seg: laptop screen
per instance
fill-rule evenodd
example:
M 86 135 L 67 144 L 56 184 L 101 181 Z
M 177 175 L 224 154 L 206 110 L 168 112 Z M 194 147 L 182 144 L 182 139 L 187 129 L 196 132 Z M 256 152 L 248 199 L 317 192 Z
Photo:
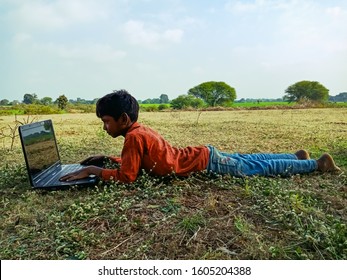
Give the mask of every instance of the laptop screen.
M 31 176 L 35 176 L 44 170 L 48 168 L 60 160 L 57 148 L 53 127 L 51 120 L 47 120 L 25 125 L 20 127 L 20 131 L 22 144 L 25 155 L 27 165 Z

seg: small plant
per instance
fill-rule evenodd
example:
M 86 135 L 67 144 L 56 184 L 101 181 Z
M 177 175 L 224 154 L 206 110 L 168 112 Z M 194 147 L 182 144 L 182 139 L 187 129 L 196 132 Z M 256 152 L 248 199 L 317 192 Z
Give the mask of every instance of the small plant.
M 194 234 L 199 228 L 206 225 L 206 219 L 199 213 L 197 213 L 183 218 L 181 222 L 179 223 L 179 227 L 183 229 L 185 231 L 190 234 Z
M 11 142 L 10 146 L 10 150 L 13 150 L 15 140 L 18 136 L 18 127 L 21 125 L 28 124 L 34 122 L 36 119 L 36 117 L 32 117 L 29 115 L 21 121 L 17 119 L 17 115 L 15 115 L 15 119 L 14 124 L 13 126 L 9 125 L 7 126 L 8 128 L 6 131 L 6 127 L 4 127 L 0 128 L 0 139 L 10 138 Z
M 165 213 L 174 213 L 174 214 L 178 213 L 179 209 L 180 209 L 181 205 L 177 203 L 174 199 L 167 199 L 166 201 L 166 205 L 160 208 L 161 211 Z
M 247 234 L 249 232 L 250 228 L 246 220 L 243 218 L 239 216 L 235 218 L 234 223 L 235 228 L 242 234 Z

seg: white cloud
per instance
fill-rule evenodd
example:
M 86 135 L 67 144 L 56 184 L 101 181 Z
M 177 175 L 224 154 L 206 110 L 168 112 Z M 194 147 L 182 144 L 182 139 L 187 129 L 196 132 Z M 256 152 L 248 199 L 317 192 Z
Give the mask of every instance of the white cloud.
M 246 2 L 244 1 L 236 1 L 230 0 L 232 1 L 228 1 L 225 5 L 226 10 L 236 13 L 244 13 L 255 12 L 270 10 L 286 9 L 296 3 L 296 1 L 270 0 L 258 0 Z
M 102 88 L 113 88 L 115 84 L 146 94 L 139 99 L 153 98 L 153 86 L 159 92 L 167 92 L 171 98 L 197 83 L 213 79 L 223 80 L 237 86 L 237 91 L 246 97 L 268 93 L 278 96 L 278 92 L 293 81 L 313 76 L 317 80 L 331 78 L 329 87 L 333 92 L 346 89 L 346 79 L 341 78 L 346 71 L 347 37 L 347 6 L 344 0 L 325 1 L 321 0 L 228 0 L 221 1 L 138 0 L 1 0 L 0 28 L 3 42 L 0 47 L 4 62 L 0 65 L 2 92 L 21 92 L 33 89 L 33 92 L 52 92 L 53 88 L 66 91 L 93 95 Z M 286 86 L 276 86 L 272 82 L 275 76 Z M 138 78 L 133 80 L 134 70 Z
M 325 8 L 314 2 L 309 2 L 304 5 L 296 5 L 291 9 L 282 14 L 278 26 L 283 35 L 292 46 L 298 49 L 310 50 L 312 56 L 320 52 L 322 56 L 325 55 L 327 51 L 332 52 L 345 49 L 347 51 L 347 31 L 345 27 L 347 24 L 347 12 L 340 7 Z
M 32 36 L 30 34 L 26 33 L 19 33 L 14 35 L 13 40 L 12 40 L 15 46 L 19 46 L 26 43 L 26 42 L 30 42 L 32 38 Z
M 165 30 L 165 32 L 163 34 L 163 38 L 168 41 L 170 42 L 177 43 L 181 42 L 181 40 L 183 35 L 183 31 L 180 29 L 171 29 L 169 30 Z
M 123 27 L 123 31 L 126 37 L 131 44 L 138 45 L 152 49 L 159 49 L 164 45 L 168 43 L 180 43 L 184 32 L 180 29 L 167 29 L 163 31 L 157 31 L 158 28 L 154 27 L 150 29 L 150 28 L 145 27 L 145 23 L 141 21 L 130 20 L 125 23 Z
M 116 50 L 109 45 L 105 44 L 95 44 L 80 46 L 69 46 L 59 45 L 53 44 L 55 45 L 43 45 L 39 46 L 39 48 L 52 52 L 63 58 L 70 59 L 76 59 L 91 60 L 97 62 L 109 62 L 113 60 L 118 60 L 126 56 L 126 52 L 124 51 Z
M 59 0 L 54 2 L 32 1 L 20 2 L 14 11 L 9 15 L 10 21 L 18 27 L 26 29 L 31 28 L 45 29 L 58 28 L 64 28 L 75 23 L 84 23 L 106 18 L 107 16 L 107 12 L 103 7 L 103 6 L 94 1 L 85 1 L 79 0 L 69 1 Z
M 143 45 L 150 46 L 156 44 L 159 40 L 160 35 L 156 32 L 148 30 L 145 30 L 144 25 L 144 23 L 139 21 L 129 20 L 131 21 L 126 22 L 124 25 L 123 31 L 127 37 L 128 40 L 133 44 L 145 44 Z
M 109 62 L 121 59 L 126 56 L 126 52 L 113 49 L 110 45 L 104 44 L 95 44 L 84 46 L 76 45 L 78 46 L 69 46 L 53 44 L 46 44 L 44 45 L 37 45 L 36 49 L 40 51 L 44 51 L 64 59 L 73 60 L 80 60 L 98 62 L 98 63 Z
M 259 5 L 259 4 L 255 3 L 257 2 L 251 3 L 245 3 L 240 1 L 234 2 L 228 2 L 226 5 L 226 9 L 233 12 L 247 12 L 256 10 Z
M 93 43 L 87 44 L 65 44 L 47 43 L 35 42 L 33 37 L 28 34 L 24 33 L 19 33 L 14 36 L 12 41 L 15 47 L 23 53 L 28 53 L 29 49 L 33 53 L 47 54 L 53 57 L 57 57 L 62 59 L 73 60 L 81 60 L 99 62 L 108 62 L 121 59 L 128 54 L 124 51 L 115 49 L 110 45 L 105 43 L 103 44 L 97 44 Z
M 334 7 L 330 7 L 326 9 L 326 13 L 334 18 L 338 18 L 337 19 L 343 16 L 346 16 L 346 11 L 345 11 L 340 7 L 336 6 Z
M 225 6 L 226 10 L 230 12 L 235 16 L 252 21 L 253 26 L 243 38 L 250 39 L 245 42 L 247 46 L 251 37 L 254 41 L 261 42 L 266 47 L 272 49 L 274 53 L 287 54 L 287 58 L 295 60 L 302 59 L 306 60 L 315 59 L 319 56 L 323 57 L 329 52 L 340 51 L 347 50 L 347 17 L 347 12 L 343 6 L 331 6 L 323 5 L 321 1 L 275 0 L 256 0 L 252 1 L 229 1 Z M 261 30 L 262 36 L 259 35 Z

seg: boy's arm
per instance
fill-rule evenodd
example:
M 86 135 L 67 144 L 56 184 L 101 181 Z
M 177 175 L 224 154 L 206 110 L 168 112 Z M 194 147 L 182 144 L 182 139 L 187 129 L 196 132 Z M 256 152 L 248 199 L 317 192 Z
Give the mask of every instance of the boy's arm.
M 108 156 L 102 155 L 98 155 L 96 156 L 92 156 L 87 158 L 80 162 L 81 165 L 94 165 L 99 167 L 103 167 L 107 159 L 110 160 L 115 163 L 121 164 L 121 158 L 119 157 Z
M 118 157 L 110 156 L 108 158 L 113 162 L 120 164 L 121 164 L 121 160 L 122 162 L 121 157 Z
M 144 148 L 144 144 L 141 138 L 134 136 L 129 136 L 131 137 L 126 137 L 123 148 L 121 158 L 121 165 L 119 169 L 103 169 L 101 173 L 102 180 L 111 180 L 111 178 L 116 181 L 119 181 L 125 183 L 130 183 L 135 181 L 137 177 L 141 167 L 141 163 L 143 158 Z

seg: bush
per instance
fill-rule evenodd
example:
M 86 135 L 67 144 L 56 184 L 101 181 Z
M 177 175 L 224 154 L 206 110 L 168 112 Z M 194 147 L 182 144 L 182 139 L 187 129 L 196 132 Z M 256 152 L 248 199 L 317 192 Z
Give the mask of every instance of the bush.
M 160 104 L 158 107 L 158 109 L 159 111 L 168 109 L 171 107 L 167 104 Z
M 68 112 L 71 113 L 95 113 L 96 109 L 96 105 L 94 104 L 68 104 L 67 109 Z
M 24 114 L 31 115 L 50 114 L 59 114 L 63 112 L 56 107 L 48 106 L 44 105 L 30 104 L 31 105 L 26 105 L 24 108 Z
M 158 110 L 158 106 L 153 104 L 153 105 L 144 106 L 140 106 L 140 109 L 145 112 L 157 112 Z
M 190 107 L 195 108 L 201 108 L 205 106 L 205 104 L 203 100 L 195 97 L 191 95 L 181 95 L 171 101 L 171 107 L 174 109 L 186 109 Z

